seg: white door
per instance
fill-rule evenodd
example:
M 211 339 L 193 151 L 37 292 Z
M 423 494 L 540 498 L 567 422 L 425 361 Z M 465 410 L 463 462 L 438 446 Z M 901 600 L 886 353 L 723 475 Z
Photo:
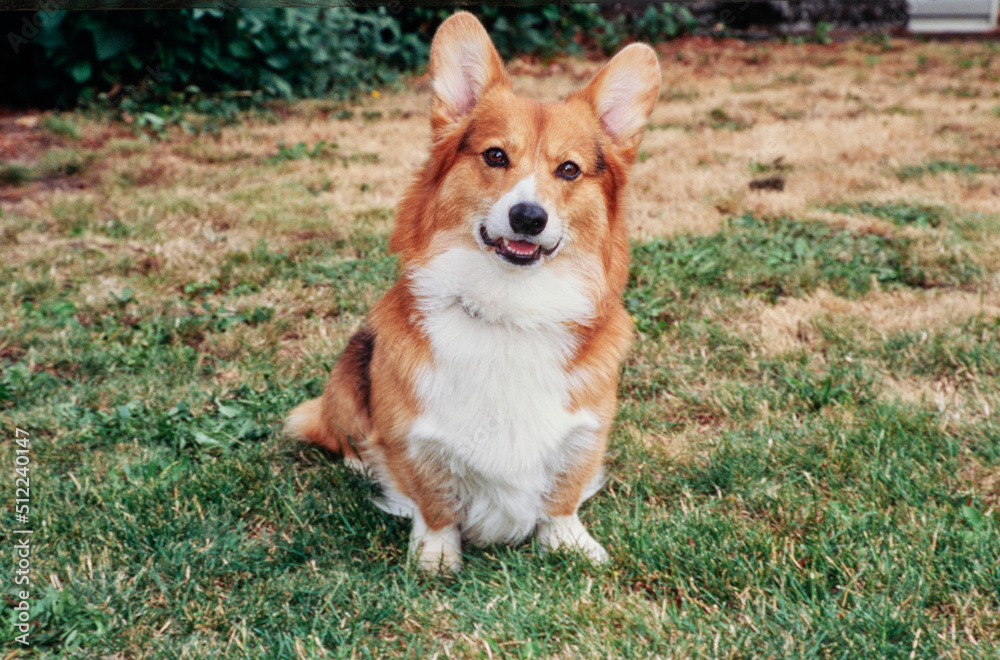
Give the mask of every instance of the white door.
M 997 28 L 998 7 L 1000 0 L 909 0 L 908 4 L 910 17 L 908 26 L 911 32 L 986 32 Z

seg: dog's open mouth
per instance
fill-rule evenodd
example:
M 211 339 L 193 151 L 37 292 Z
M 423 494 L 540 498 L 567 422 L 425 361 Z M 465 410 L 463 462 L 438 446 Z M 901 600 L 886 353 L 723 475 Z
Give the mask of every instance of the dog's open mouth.
M 558 243 L 550 249 L 545 249 L 541 245 L 528 241 L 522 241 L 500 237 L 496 239 L 492 239 L 487 232 L 485 225 L 480 225 L 480 234 L 483 241 L 487 246 L 492 248 L 502 258 L 511 263 L 518 265 L 529 265 L 535 263 L 543 256 L 549 256 L 557 249 Z

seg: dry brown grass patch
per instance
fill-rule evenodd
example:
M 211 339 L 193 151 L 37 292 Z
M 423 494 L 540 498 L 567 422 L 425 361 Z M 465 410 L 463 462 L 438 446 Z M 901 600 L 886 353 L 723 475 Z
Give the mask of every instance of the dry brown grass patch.
M 859 340 L 868 341 L 883 338 L 890 333 L 904 331 L 931 331 L 947 326 L 959 324 L 974 316 L 983 315 L 989 318 L 1000 316 L 1000 293 L 993 291 L 986 293 L 940 290 L 873 291 L 857 299 L 846 299 L 821 289 L 801 298 L 787 298 L 772 306 L 756 299 L 747 303 L 744 312 L 733 319 L 738 332 L 755 338 L 765 356 L 774 357 L 801 350 L 813 351 L 821 348 L 822 340 L 818 325 L 833 323 L 854 329 Z
M 987 44 L 921 44 L 896 40 L 888 50 L 858 41 L 826 46 L 760 44 L 692 38 L 661 45 L 664 84 L 662 98 L 649 122 L 655 128 L 647 133 L 632 185 L 633 233 L 635 237 L 714 232 L 728 214 L 800 215 L 823 205 L 865 197 L 907 197 L 969 211 L 1000 213 L 1000 183 L 995 176 L 936 175 L 902 183 L 893 175 L 898 167 L 934 159 L 995 165 L 995 117 L 991 110 L 1000 91 L 998 64 L 960 66 L 961 60 L 988 61 Z M 338 227 L 371 207 L 393 208 L 417 166 L 424 161 L 429 143 L 427 79 L 421 76 L 399 93 L 364 98 L 347 119 L 338 119 L 339 105 L 312 100 L 286 108 L 281 121 L 249 119 L 239 126 L 223 127 L 212 140 L 172 132 L 169 141 L 151 145 L 129 137 L 124 127 L 106 128 L 95 122 L 81 122 L 84 139 L 76 143 L 104 154 L 97 182 L 88 183 L 107 203 L 106 213 L 127 222 L 141 213 L 137 188 L 175 186 L 170 195 L 215 202 L 186 209 L 159 209 L 157 222 L 172 232 L 193 235 L 207 215 L 230 238 L 247 231 L 255 241 L 262 232 L 246 220 L 257 212 L 268 224 L 268 234 L 281 234 L 296 215 Z M 601 63 L 567 59 L 544 64 L 518 59 L 509 65 L 516 89 L 542 99 L 562 98 L 595 72 Z M 780 156 L 791 166 L 783 192 L 748 190 L 751 163 L 769 163 Z M 44 190 L 29 185 L 2 203 L 10 212 L 44 218 L 50 205 Z M 36 120 L 32 125 L 15 124 L 19 137 L 7 132 L 4 140 L 36 145 L 36 157 L 57 140 L 39 130 Z M 271 163 L 269 159 L 301 142 L 310 149 L 324 141 L 336 156 Z M 712 126 L 713 111 L 748 126 L 744 131 Z M 378 162 L 349 159 L 364 154 L 378 155 Z M 961 87 L 975 90 L 975 99 L 956 93 Z M 315 191 L 312 205 L 296 199 Z
M 968 457 L 966 466 L 961 476 L 968 489 L 982 497 L 992 510 L 1000 509 L 1000 466 L 990 467 L 984 466 L 974 458 Z
M 655 432 L 641 429 L 633 425 L 623 425 L 623 430 L 631 439 L 640 441 L 647 447 L 653 449 L 669 460 L 679 463 L 686 463 L 707 455 L 710 451 L 713 439 L 717 438 L 722 430 L 715 424 L 691 424 L 674 432 L 666 433 Z

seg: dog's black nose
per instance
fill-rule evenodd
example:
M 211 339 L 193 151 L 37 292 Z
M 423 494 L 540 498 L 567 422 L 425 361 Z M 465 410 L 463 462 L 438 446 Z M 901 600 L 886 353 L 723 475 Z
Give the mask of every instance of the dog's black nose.
M 511 228 L 514 232 L 533 236 L 542 232 L 546 226 L 547 218 L 547 213 L 541 206 L 535 203 L 524 202 L 513 205 L 509 212 L 509 220 Z

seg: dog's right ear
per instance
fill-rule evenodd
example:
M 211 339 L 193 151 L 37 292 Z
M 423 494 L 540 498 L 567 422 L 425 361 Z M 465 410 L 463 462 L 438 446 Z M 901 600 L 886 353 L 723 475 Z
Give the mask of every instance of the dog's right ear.
M 481 23 L 469 12 L 458 12 L 444 21 L 438 29 L 432 42 L 429 67 L 433 90 L 431 117 L 432 130 L 435 138 L 444 130 L 468 114 L 475 106 L 486 90 L 495 85 L 503 85 L 509 88 L 511 84 L 504 71 L 502 60 Z

